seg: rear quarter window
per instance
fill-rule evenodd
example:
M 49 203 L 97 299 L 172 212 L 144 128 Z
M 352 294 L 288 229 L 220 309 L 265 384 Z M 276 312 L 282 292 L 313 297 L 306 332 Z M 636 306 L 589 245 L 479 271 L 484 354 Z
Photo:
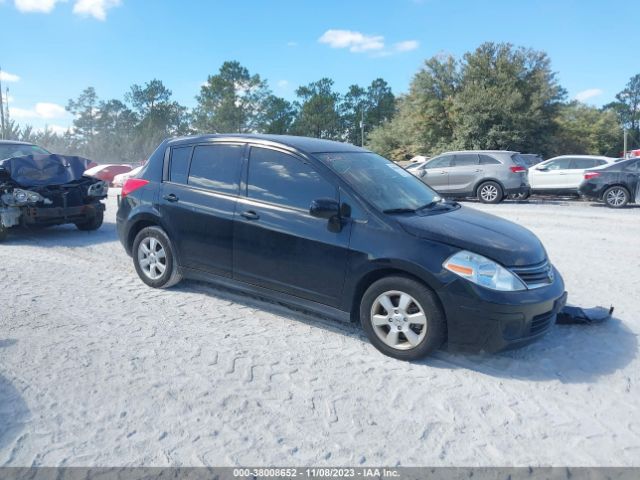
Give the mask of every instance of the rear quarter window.
M 172 182 L 186 184 L 188 176 L 189 161 L 191 156 L 192 146 L 186 147 L 178 147 L 172 148 L 169 173 L 169 180 Z
M 500 164 L 500 162 L 495 158 L 491 156 L 483 154 L 479 155 L 480 164 L 483 165 L 493 165 Z

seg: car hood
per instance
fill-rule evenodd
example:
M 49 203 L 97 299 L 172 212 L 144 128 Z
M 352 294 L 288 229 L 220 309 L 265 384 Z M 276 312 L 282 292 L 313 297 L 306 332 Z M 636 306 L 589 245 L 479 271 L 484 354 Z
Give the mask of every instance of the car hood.
M 449 212 L 437 215 L 425 215 L 413 214 L 396 216 L 397 220 L 407 232 L 418 237 L 447 244 L 477 253 L 509 267 L 537 264 L 546 260 L 546 252 L 540 240 L 529 230 L 514 223 L 495 216 L 466 207 L 462 207 Z
M 29 187 L 52 185 L 60 185 L 72 182 L 81 178 L 90 161 L 84 158 L 75 156 L 52 155 L 34 155 L 15 157 L 0 161 L 0 166 L 4 167 L 8 172 L 13 181 L 22 186 Z

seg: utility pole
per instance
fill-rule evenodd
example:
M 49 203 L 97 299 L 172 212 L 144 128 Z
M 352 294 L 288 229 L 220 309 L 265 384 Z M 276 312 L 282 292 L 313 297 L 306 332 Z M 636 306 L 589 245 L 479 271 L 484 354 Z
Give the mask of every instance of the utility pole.
M 626 127 L 623 127 L 623 146 L 624 144 L 623 151 L 623 157 L 626 158 L 627 158 L 628 133 Z
M 364 147 L 364 108 L 362 108 L 361 111 L 361 119 L 360 123 L 361 133 L 361 146 Z
M 5 125 L 4 106 L 4 102 L 2 94 L 2 82 L 1 84 L 2 73 L 1 66 L 0 68 L 0 130 L 0 139 L 5 139 Z

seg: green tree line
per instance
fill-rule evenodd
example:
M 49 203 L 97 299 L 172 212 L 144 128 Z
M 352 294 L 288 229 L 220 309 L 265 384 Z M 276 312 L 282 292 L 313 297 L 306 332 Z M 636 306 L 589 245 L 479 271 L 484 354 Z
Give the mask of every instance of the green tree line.
M 362 144 L 394 160 L 401 160 L 414 155 L 431 155 L 452 149 L 506 149 L 549 156 L 567 153 L 617 155 L 622 151 L 622 127 L 629 129 L 629 148 L 640 148 L 640 74 L 633 77 L 612 103 L 599 108 L 568 100 L 546 53 L 502 43 L 485 43 L 460 58 L 442 54 L 426 60 L 414 77 L 406 94 L 396 97 L 384 79 L 377 78 L 367 86 L 352 85 L 343 93 L 336 91 L 333 80 L 325 77 L 296 89 L 295 100 L 289 101 L 274 94 L 265 78 L 251 73 L 237 61 L 227 61 L 201 87 L 192 110 L 174 100 L 172 92 L 158 79 L 130 87 L 121 99 L 100 99 L 93 86 L 86 88 L 77 98 L 69 100 L 66 109 L 74 115 L 73 126 L 62 135 L 7 121 L 3 137 L 33 142 L 58 153 L 83 155 L 99 162 L 136 162 L 147 157 L 165 137 L 201 133 L 263 133 L 301 135 Z

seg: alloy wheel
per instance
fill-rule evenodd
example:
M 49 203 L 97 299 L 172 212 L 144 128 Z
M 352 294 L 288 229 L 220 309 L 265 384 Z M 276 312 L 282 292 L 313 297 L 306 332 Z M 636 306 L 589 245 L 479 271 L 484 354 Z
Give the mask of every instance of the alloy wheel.
M 371 324 L 376 335 L 389 347 L 399 350 L 409 350 L 414 348 L 422 342 L 427 332 L 427 318 L 422 306 L 410 295 L 404 292 L 395 290 L 385 292 L 378 296 L 373 303 L 370 314 Z
M 498 190 L 494 185 L 488 184 L 490 185 L 485 185 L 481 188 L 480 193 L 481 198 L 485 201 L 488 202 L 492 202 L 497 198 L 498 194 Z
M 164 247 L 158 239 L 149 235 L 141 241 L 138 248 L 137 256 L 139 264 L 143 273 L 151 280 L 157 280 L 163 275 L 167 267 L 167 259 Z
M 620 188 L 613 188 L 607 193 L 606 200 L 609 205 L 616 207 L 618 207 L 624 204 L 626 200 L 626 192 Z

